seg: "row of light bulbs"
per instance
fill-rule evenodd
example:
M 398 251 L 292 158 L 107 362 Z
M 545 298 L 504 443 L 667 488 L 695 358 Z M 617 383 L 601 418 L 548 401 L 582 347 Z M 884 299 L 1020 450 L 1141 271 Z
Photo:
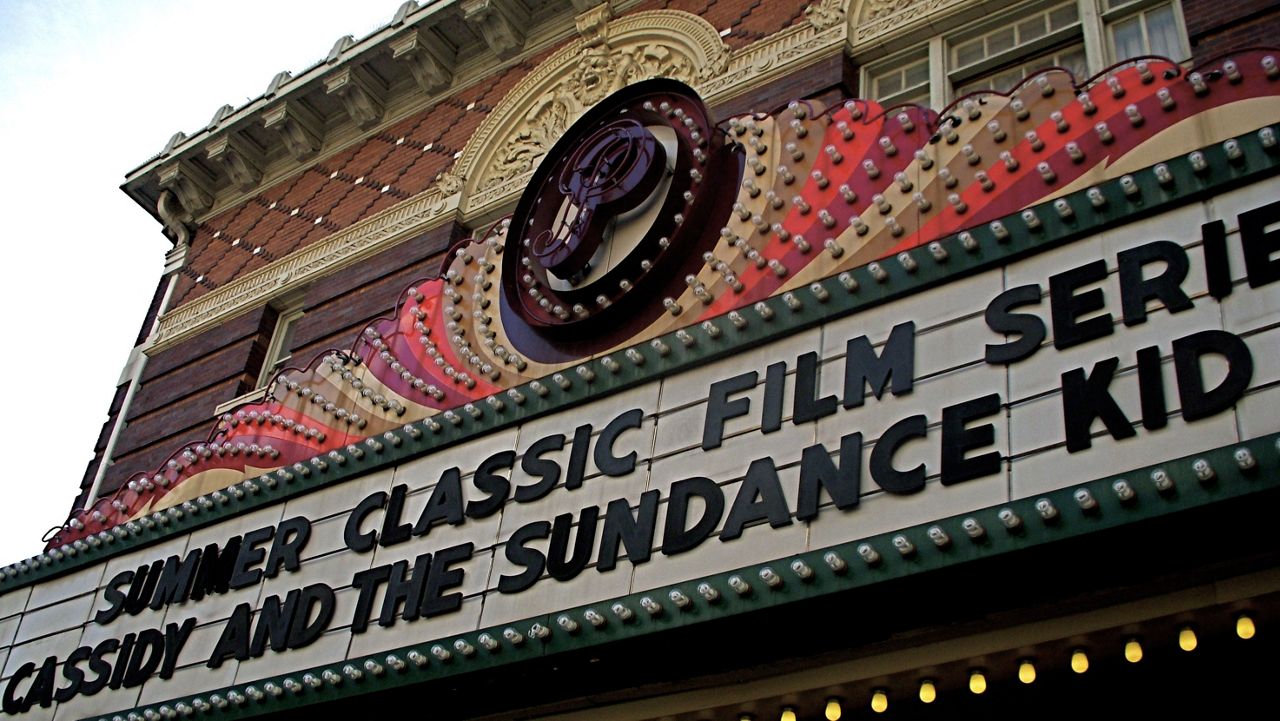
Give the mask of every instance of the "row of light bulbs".
M 1254 619 L 1249 614 L 1241 614 L 1236 617 L 1235 632 L 1238 638 L 1245 640 L 1251 639 L 1257 634 Z M 981 695 L 987 691 L 987 674 L 982 668 L 974 668 L 969 671 L 968 688 L 973 695 Z M 1184 626 L 1178 631 L 1178 647 L 1185 652 L 1192 652 L 1198 647 L 1199 641 L 1195 631 L 1191 626 Z M 1037 670 L 1033 658 L 1024 658 L 1019 662 L 1017 676 L 1021 683 L 1029 685 L 1037 681 Z M 1071 651 L 1070 668 L 1075 674 L 1085 674 L 1089 669 L 1090 663 L 1087 651 L 1081 647 Z M 920 681 L 917 694 L 920 702 L 930 704 L 937 699 L 938 694 L 934 679 L 926 678 Z M 877 714 L 887 712 L 889 705 L 888 690 L 878 687 L 872 693 L 869 703 L 870 709 Z M 1144 658 L 1144 650 L 1138 638 L 1131 638 L 1125 644 L 1123 653 L 1126 661 L 1137 664 Z M 844 715 L 844 706 L 840 698 L 832 697 L 827 700 L 824 709 L 824 718 L 828 721 L 839 721 Z M 798 721 L 797 710 L 790 706 L 784 706 L 778 721 Z M 751 714 L 740 714 L 738 721 L 756 721 L 756 717 Z

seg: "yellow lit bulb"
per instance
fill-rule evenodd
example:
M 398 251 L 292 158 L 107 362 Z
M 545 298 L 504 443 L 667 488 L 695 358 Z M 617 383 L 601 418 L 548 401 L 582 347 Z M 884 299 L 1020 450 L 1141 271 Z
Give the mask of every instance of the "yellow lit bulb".
M 975 694 L 980 694 L 984 693 L 987 687 L 987 682 L 984 674 L 980 671 L 974 670 L 969 677 L 969 687 L 971 692 Z
M 1024 684 L 1032 684 L 1036 679 L 1036 669 L 1033 663 L 1029 660 L 1025 660 L 1020 663 L 1018 671 L 1018 679 Z
M 790 707 L 784 707 L 780 717 L 780 721 L 797 721 L 796 711 Z
M 1075 673 L 1080 674 L 1087 672 L 1089 665 L 1089 661 L 1086 653 L 1082 650 L 1075 650 L 1071 657 L 1071 668 Z
M 1131 639 L 1126 644 L 1124 648 L 1124 655 L 1127 661 L 1131 663 L 1136 663 L 1141 661 L 1143 657 L 1143 650 L 1139 641 L 1135 639 Z
M 924 680 L 920 682 L 919 693 L 919 698 L 921 702 L 928 704 L 933 702 L 937 696 L 936 688 L 933 682 L 929 680 Z
M 842 708 L 838 699 L 833 698 L 828 700 L 824 712 L 825 718 L 829 721 L 839 721 L 842 715 Z
M 1238 617 L 1236 625 L 1236 632 L 1238 637 L 1245 640 L 1253 638 L 1256 632 L 1255 626 L 1253 620 L 1247 615 L 1242 615 Z
M 1179 633 L 1178 642 L 1180 647 L 1183 651 L 1190 652 L 1196 650 L 1198 643 L 1198 639 L 1193 629 L 1189 627 L 1184 627 Z
M 882 690 L 876 690 L 873 694 L 870 705 L 872 710 L 877 713 L 882 713 L 886 711 L 888 707 L 888 701 L 886 693 Z

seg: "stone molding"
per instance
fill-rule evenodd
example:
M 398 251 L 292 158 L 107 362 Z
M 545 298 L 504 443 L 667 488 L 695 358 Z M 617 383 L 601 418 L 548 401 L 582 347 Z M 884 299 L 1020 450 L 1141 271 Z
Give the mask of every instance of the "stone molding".
M 261 305 L 269 299 L 302 287 L 315 277 L 332 273 L 400 242 L 410 236 L 447 222 L 456 214 L 458 195 L 446 197 L 438 189 L 433 188 L 272 263 L 247 274 L 194 300 L 177 307 L 162 315 L 145 349 L 149 354 L 166 349 L 194 336 L 247 309 Z
M 854 11 L 848 15 L 852 25 L 849 35 L 850 48 L 855 48 L 874 42 L 883 42 L 890 36 L 895 36 L 909 29 L 926 24 L 935 16 L 969 2 L 969 0 L 855 0 L 856 4 Z
M 567 128 L 588 106 L 619 88 L 651 76 L 642 72 L 647 63 L 666 63 L 661 74 L 690 83 L 710 105 L 729 99 L 782 75 L 801 69 L 840 51 L 846 42 L 849 23 L 827 24 L 830 14 L 810 14 L 809 21 L 732 52 L 712 26 L 693 14 L 658 9 L 609 20 L 608 3 L 591 7 L 579 17 L 580 36 L 528 74 L 507 96 L 470 138 L 459 161 L 425 192 L 162 314 L 148 346 L 148 352 L 163 350 L 281 294 L 387 248 L 415 234 L 454 220 L 479 221 L 514 203 L 549 144 L 530 143 L 527 167 L 510 163 L 493 172 L 500 158 L 510 155 L 510 144 L 559 98 L 565 110 L 551 127 Z M 568 86 L 581 93 L 566 101 L 563 96 Z M 280 123 L 290 118 L 289 110 L 277 109 Z

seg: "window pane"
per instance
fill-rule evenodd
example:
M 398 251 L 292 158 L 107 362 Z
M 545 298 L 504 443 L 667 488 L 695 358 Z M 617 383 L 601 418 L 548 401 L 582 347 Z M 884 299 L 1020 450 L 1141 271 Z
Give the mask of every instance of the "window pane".
M 1045 25 L 1043 17 L 1038 17 L 1031 20 L 1026 21 L 1018 25 L 1018 43 L 1025 43 L 1043 36 L 1046 32 Z
M 1083 80 L 1087 75 L 1087 62 L 1085 53 L 1082 46 L 1078 46 L 1059 53 L 1056 64 L 1069 70 L 1074 74 L 1077 80 Z
M 958 46 L 955 51 L 955 58 L 957 66 L 962 67 L 969 65 L 980 60 L 985 56 L 983 48 L 983 40 L 980 38 Z
M 901 76 L 897 71 L 891 74 L 877 79 L 875 85 L 875 93 L 877 98 L 881 98 L 899 92 L 902 88 Z
M 1133 17 L 1117 23 L 1112 26 L 1112 35 L 1115 52 L 1115 60 L 1123 60 L 1135 56 L 1144 54 L 1140 17 Z
M 1178 60 L 1182 53 L 1172 6 L 1164 6 L 1150 11 L 1145 15 L 1151 54 L 1163 55 Z
M 1056 8 L 1050 12 L 1049 19 L 1050 29 L 1054 31 L 1059 30 L 1078 21 L 1078 7 L 1073 3 Z
M 910 87 L 915 86 L 923 83 L 927 83 L 929 79 L 929 72 L 928 61 L 924 60 L 905 69 L 905 86 Z
M 1005 28 L 988 36 L 987 41 L 987 45 L 988 55 L 993 55 L 1013 48 L 1015 43 L 1013 29 L 1011 28 Z

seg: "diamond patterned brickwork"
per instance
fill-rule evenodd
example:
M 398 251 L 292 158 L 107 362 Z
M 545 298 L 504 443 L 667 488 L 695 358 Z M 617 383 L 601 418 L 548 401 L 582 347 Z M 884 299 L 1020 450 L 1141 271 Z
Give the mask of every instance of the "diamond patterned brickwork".
M 552 47 L 423 111 L 403 119 L 338 153 L 327 157 L 202 223 L 193 235 L 192 247 L 175 291 L 174 306 L 188 302 L 244 274 L 309 245 L 429 188 L 439 173 L 449 168 L 483 119 L 524 76 L 557 49 Z M 698 14 L 719 30 L 728 30 L 724 42 L 737 49 L 802 21 L 807 0 L 652 0 L 636 7 L 632 12 L 666 8 Z

